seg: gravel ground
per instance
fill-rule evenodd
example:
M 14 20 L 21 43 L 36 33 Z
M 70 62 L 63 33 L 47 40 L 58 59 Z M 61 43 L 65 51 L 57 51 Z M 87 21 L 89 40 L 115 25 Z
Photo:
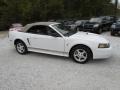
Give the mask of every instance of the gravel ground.
M 0 38 L 4 38 L 8 35 L 8 31 L 0 31 Z
M 111 37 L 109 32 L 105 32 L 107 33 L 103 33 L 103 36 L 107 38 L 111 42 L 113 49 L 113 55 L 110 59 L 100 60 L 95 60 L 83 65 L 81 64 L 76 63 L 70 59 L 68 58 L 55 56 L 42 54 L 34 53 L 30 53 L 26 55 L 20 55 L 16 52 L 14 48 L 9 45 L 8 38 L 4 38 L 0 39 L 0 90 L 120 90 L 120 42 L 120 38 L 118 37 Z

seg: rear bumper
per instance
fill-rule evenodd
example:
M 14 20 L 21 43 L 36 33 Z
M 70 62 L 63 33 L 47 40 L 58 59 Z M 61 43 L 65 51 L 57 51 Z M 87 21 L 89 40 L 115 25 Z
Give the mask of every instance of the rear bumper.
M 104 48 L 102 49 L 100 48 L 96 49 L 93 53 L 93 59 L 103 59 L 110 58 L 112 55 L 112 47 L 108 48 Z

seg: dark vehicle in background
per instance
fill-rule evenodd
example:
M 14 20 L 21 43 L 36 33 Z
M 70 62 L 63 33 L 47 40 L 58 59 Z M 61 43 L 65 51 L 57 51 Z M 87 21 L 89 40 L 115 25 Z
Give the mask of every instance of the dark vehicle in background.
M 77 20 L 75 23 L 75 30 L 78 31 L 83 31 L 84 25 L 84 24 L 88 22 L 90 20 Z
M 107 20 L 111 23 L 112 23 L 116 22 L 117 18 L 114 16 L 100 16 L 103 18 Z
M 112 36 L 119 35 L 120 35 L 120 19 L 118 19 L 115 24 L 114 22 L 113 25 L 111 27 L 111 34 Z
M 90 20 L 57 20 L 56 22 L 62 23 L 62 24 L 71 30 L 82 31 L 83 29 L 84 24 Z
M 65 19 L 67 20 L 58 20 L 54 21 L 62 24 L 65 26 L 67 26 L 65 27 L 71 30 L 74 30 L 75 26 L 76 26 L 75 23 L 76 20 L 71 20 L 73 19 L 69 20 Z
M 83 30 L 86 31 L 92 32 L 95 33 L 100 34 L 104 31 L 106 31 L 110 30 L 111 24 L 112 26 L 113 20 L 109 17 L 108 19 L 108 16 L 100 16 L 102 17 L 99 17 L 91 18 L 88 23 L 87 21 L 83 26 Z
M 74 30 L 75 26 L 75 20 L 70 20 L 66 21 L 64 25 L 70 29 L 70 30 Z

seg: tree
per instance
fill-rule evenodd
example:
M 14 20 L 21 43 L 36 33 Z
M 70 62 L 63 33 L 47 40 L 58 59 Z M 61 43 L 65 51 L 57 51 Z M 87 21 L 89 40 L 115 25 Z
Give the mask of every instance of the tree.
M 46 21 L 52 19 L 78 19 L 90 17 L 104 15 L 110 15 L 114 14 L 114 5 L 109 2 L 112 0 L 71 0 L 73 1 L 67 0 L 0 0 L 0 30 L 3 29 L 8 29 L 11 24 L 19 22 L 20 23 L 25 24 L 33 22 Z

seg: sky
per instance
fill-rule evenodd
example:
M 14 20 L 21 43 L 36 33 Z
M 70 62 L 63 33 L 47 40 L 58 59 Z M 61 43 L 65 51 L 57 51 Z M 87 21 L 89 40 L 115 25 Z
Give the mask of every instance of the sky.
M 120 0 L 118 0 L 119 4 L 118 5 L 119 10 L 120 8 Z M 115 3 L 115 0 L 112 0 L 112 3 Z
M 116 0 L 112 0 L 113 4 L 115 1 Z M 117 1 L 120 3 L 120 0 Z
M 118 0 L 119 4 L 118 5 L 119 10 L 120 8 L 120 0 Z

